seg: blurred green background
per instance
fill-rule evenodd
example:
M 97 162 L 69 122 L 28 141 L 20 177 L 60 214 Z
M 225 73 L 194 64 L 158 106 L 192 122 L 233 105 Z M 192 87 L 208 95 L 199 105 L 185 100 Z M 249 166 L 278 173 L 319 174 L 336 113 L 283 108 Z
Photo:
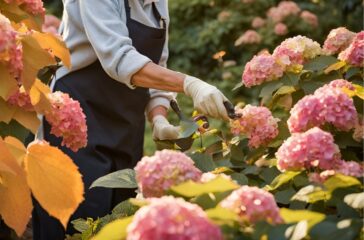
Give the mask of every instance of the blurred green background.
M 344 26 L 353 31 L 357 32 L 363 29 L 363 7 L 364 1 L 360 0 L 299 0 L 295 1 L 303 11 L 308 10 L 317 16 L 319 25 L 314 26 L 303 20 L 299 14 L 290 16 L 281 21 L 287 26 L 288 34 L 281 36 L 275 34 L 274 29 L 275 23 L 268 21 L 266 25 L 256 30 L 261 37 L 261 42 L 257 44 L 234 46 L 235 41 L 246 31 L 252 28 L 251 23 L 255 17 L 267 18 L 266 14 L 269 9 L 279 4 L 280 0 L 169 0 L 170 16 L 171 20 L 169 45 L 170 51 L 169 68 L 195 76 L 215 85 L 224 92 L 229 99 L 235 104 L 242 102 L 257 103 L 256 93 L 259 89 L 254 90 L 243 88 L 233 91 L 234 86 L 241 82 L 241 76 L 246 62 L 263 49 L 271 51 L 282 41 L 287 38 L 298 35 L 304 35 L 322 43 L 331 29 Z M 62 0 L 45 0 L 46 5 L 49 12 L 60 17 L 62 13 Z M 150 155 L 155 151 L 155 145 L 151 137 L 151 131 L 149 123 L 145 136 L 145 154 Z M 178 100 L 183 111 L 187 115 L 191 115 L 193 110 L 191 101 L 182 95 L 179 95 Z M 217 128 L 223 128 L 224 124 L 218 121 L 212 121 L 212 125 Z M 171 113 L 170 119 L 173 123 L 178 124 L 175 114 Z

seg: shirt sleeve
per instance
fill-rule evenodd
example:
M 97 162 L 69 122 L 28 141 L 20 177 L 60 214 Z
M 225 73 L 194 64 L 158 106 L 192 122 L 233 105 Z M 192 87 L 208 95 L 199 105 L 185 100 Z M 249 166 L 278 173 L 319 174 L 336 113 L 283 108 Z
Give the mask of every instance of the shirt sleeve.
M 152 61 L 149 58 L 139 53 L 132 45 L 132 41 L 129 37 L 128 30 L 125 21 L 122 20 L 121 11 L 117 11 L 121 6 L 114 0 L 79 0 L 81 16 L 84 28 L 87 36 L 105 72 L 112 78 L 127 85 L 128 87 L 133 88 L 135 87 L 131 84 L 131 77 L 148 63 Z

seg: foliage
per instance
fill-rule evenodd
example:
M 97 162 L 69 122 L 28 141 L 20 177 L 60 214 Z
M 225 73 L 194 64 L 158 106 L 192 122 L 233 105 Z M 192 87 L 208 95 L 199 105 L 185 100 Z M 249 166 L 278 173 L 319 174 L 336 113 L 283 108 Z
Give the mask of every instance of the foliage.
M 7 0 L 0 0 L 0 106 L 1 112 L 0 121 L 0 215 L 2 220 L 15 231 L 18 236 L 22 235 L 31 216 L 31 212 L 33 208 L 31 194 L 49 214 L 58 219 L 65 228 L 70 217 L 83 199 L 83 183 L 78 169 L 71 159 L 59 149 L 50 145 L 44 141 L 34 141 L 26 147 L 23 143 L 24 139 L 30 132 L 35 134 L 40 126 L 40 121 L 38 116 L 57 113 L 59 108 L 54 108 L 55 103 L 61 99 L 54 100 L 50 88 L 46 85 L 54 72 L 61 64 L 70 67 L 70 55 L 64 43 L 55 35 L 40 32 L 44 16 L 44 9 L 41 1 L 26 1 L 22 2 Z M 85 119 L 81 116 L 78 123 L 77 128 L 83 127 Z M 78 105 L 75 109 L 82 112 Z M 74 100 L 67 100 L 77 105 Z M 67 137 L 61 132 L 62 137 Z M 77 150 L 80 146 L 73 148 Z
M 320 46 L 309 39 L 300 37 L 288 39 L 276 48 L 287 48 L 286 55 L 272 54 L 273 60 L 279 63 L 269 67 L 282 67 L 283 75 L 272 78 L 268 75 L 260 75 L 262 81 L 251 87 L 258 92 L 260 107 L 252 108 L 252 105 L 243 103 L 237 107 L 238 118 L 230 121 L 232 134 L 220 130 L 202 127 L 206 122 L 190 123 L 190 128 L 196 131 L 191 137 L 195 140 L 201 139 L 200 145 L 195 145 L 185 153 L 204 174 L 197 180 L 189 180 L 169 187 L 163 194 L 178 198 L 182 198 L 202 208 L 213 223 L 219 226 L 225 239 L 325 239 L 339 235 L 341 239 L 358 239 L 362 232 L 363 200 L 363 149 L 362 114 L 364 89 L 362 85 L 363 69 L 350 64 L 351 60 L 343 61 L 338 60 L 336 55 L 325 55 Z M 149 184 L 154 185 L 171 178 L 178 179 L 186 174 L 183 167 L 176 164 L 170 176 L 166 173 L 153 175 L 153 171 L 161 172 L 158 167 L 161 152 L 149 157 L 148 174 L 156 177 L 145 181 L 137 198 L 129 200 L 121 204 L 129 204 L 129 208 L 124 208 L 124 217 L 118 217 L 112 212 L 111 217 L 92 220 L 88 228 L 80 233 L 89 232 L 91 227 L 95 229 L 92 234 L 78 239 L 101 238 L 105 236 L 117 239 L 128 239 L 129 224 L 136 224 L 133 218 L 134 212 L 141 214 L 157 198 L 143 198 L 143 188 Z M 108 179 L 130 179 L 132 169 L 112 175 L 107 175 Z M 302 104 L 308 97 L 317 98 L 322 107 Z M 260 133 L 272 127 L 279 132 L 272 137 Z M 359 33 L 350 44 L 351 48 L 364 41 Z M 268 138 L 253 145 L 248 143 L 256 136 Z M 181 149 L 172 142 L 161 146 L 177 150 Z M 290 46 L 297 46 L 294 59 L 288 50 Z M 293 118 L 302 128 L 290 128 Z M 279 62 L 282 57 L 287 57 L 291 62 Z M 361 67 L 364 63 L 362 55 L 358 60 Z M 169 158 L 175 160 L 173 152 L 169 152 Z M 135 186 L 135 181 L 128 181 L 130 185 Z M 240 88 L 246 88 L 244 80 Z M 313 107 L 319 107 L 320 111 L 314 111 Z M 136 178 L 139 188 L 141 179 Z M 159 228 L 151 222 L 153 229 Z M 259 71 L 248 74 L 260 74 Z M 102 224 L 106 228 L 97 228 Z M 181 153 L 175 154 L 179 159 Z M 104 187 L 113 186 L 106 183 Z M 186 130 L 187 123 L 183 122 Z M 286 166 L 283 161 L 290 163 Z

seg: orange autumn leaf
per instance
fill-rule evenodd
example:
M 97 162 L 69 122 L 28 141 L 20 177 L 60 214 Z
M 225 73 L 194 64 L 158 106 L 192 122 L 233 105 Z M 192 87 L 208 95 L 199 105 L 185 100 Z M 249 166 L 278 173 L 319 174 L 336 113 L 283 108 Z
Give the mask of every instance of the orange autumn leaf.
M 10 152 L 15 158 L 20 166 L 22 166 L 23 160 L 26 154 L 26 149 L 22 142 L 16 138 L 9 136 L 5 138 L 4 141 L 7 147 Z
M 23 126 L 29 130 L 35 135 L 41 123 L 38 117 L 36 112 L 32 112 L 26 111 L 22 109 L 17 107 L 15 112 L 13 116 L 13 120 L 14 119 Z
M 21 175 L 23 172 L 23 170 L 18 163 L 16 159 L 9 150 L 7 145 L 1 137 L 0 138 L 0 174 L 3 172 L 8 172 L 14 175 Z
M 34 107 L 37 112 L 40 113 L 44 113 L 49 110 L 51 109 L 51 104 L 47 96 L 51 91 L 49 87 L 43 83 L 38 79 L 36 79 L 29 93 L 30 99 L 31 99 L 31 103 Z
M 1 78 L 0 85 L 0 97 L 1 97 L 6 100 L 13 94 L 17 91 L 18 87 L 17 82 L 14 77 L 12 77 L 7 68 L 2 64 L 0 64 L 0 74 Z
M 18 236 L 20 236 L 23 234 L 30 219 L 33 206 L 32 207 L 31 193 L 26 181 L 25 174 L 18 175 L 14 175 L 10 173 L 6 173 L 2 172 L 1 174 L 0 172 L 2 184 L 0 184 L 0 214 L 6 225 L 14 229 Z
M 45 210 L 52 216 L 60 220 L 64 227 L 66 227 L 70 217 L 83 200 L 83 196 L 84 188 L 81 176 L 77 167 L 70 158 L 59 149 L 51 146 L 48 143 L 39 141 L 31 144 L 28 148 L 28 152 L 24 160 L 28 183 L 34 196 Z
M 37 40 L 30 35 L 29 35 L 22 38 L 23 52 L 23 63 L 24 65 L 22 74 L 22 78 L 23 84 L 26 90 L 29 91 L 33 85 L 39 70 L 47 66 L 56 64 L 55 60 L 46 50 L 42 49 Z
M 0 98 L 0 107 L 1 111 L 0 118 L 0 122 L 2 122 L 9 123 L 13 117 L 15 113 L 16 110 L 15 107 L 9 105 L 7 102 Z
M 38 42 L 42 48 L 47 50 L 50 49 L 54 55 L 61 59 L 63 64 L 69 69 L 70 69 L 71 65 L 70 54 L 68 49 L 64 42 L 54 35 L 50 33 L 48 33 L 34 32 L 32 35 Z

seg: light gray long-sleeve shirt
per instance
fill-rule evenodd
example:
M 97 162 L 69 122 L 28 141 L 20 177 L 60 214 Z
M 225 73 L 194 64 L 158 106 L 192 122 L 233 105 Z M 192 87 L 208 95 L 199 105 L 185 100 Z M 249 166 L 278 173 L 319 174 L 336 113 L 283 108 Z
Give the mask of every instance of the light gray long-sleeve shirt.
M 71 72 L 85 67 L 99 59 L 103 68 L 108 75 L 115 80 L 125 84 L 130 88 L 134 88 L 130 82 L 133 75 L 151 61 L 149 58 L 139 53 L 132 45 L 126 24 L 126 16 L 124 0 L 63 0 L 64 6 L 64 11 L 60 31 L 65 42 L 71 53 L 71 58 L 72 68 L 69 70 L 63 67 L 58 70 L 56 75 L 57 79 L 61 78 Z M 150 0 L 129 0 L 129 5 L 131 9 L 131 18 L 148 26 L 159 28 L 161 23 L 154 16 Z M 174 98 L 175 94 L 173 93 L 150 89 L 151 99 L 147 107 L 147 111 L 159 105 L 169 108 L 169 99 Z M 157 8 L 162 16 L 166 19 L 167 29 L 169 24 L 168 4 L 168 0 L 155 0 Z M 168 36 L 167 38 L 159 64 L 160 66 L 166 67 L 168 56 Z

